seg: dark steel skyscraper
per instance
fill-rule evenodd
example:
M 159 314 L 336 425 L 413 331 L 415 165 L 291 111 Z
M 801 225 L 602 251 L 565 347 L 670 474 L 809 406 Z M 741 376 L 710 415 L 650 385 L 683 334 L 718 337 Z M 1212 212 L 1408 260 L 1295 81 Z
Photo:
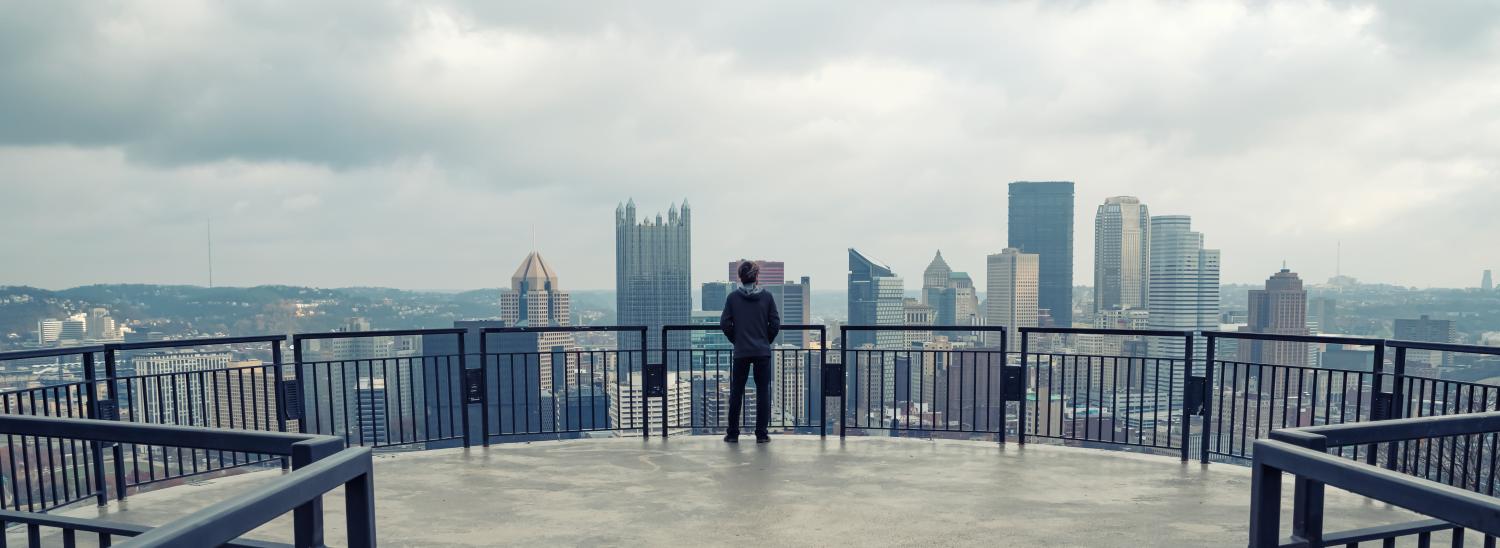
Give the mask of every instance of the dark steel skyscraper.
M 691 262 L 691 215 L 688 203 L 685 199 L 680 210 L 673 204 L 665 219 L 660 215 L 637 222 L 634 199 L 616 209 L 617 242 L 617 324 L 628 326 L 643 325 L 648 327 L 648 348 L 653 351 L 660 348 L 661 326 L 671 324 L 686 324 L 690 322 L 691 308 L 690 266 Z M 621 336 L 622 348 L 636 349 L 639 343 L 628 336 Z M 687 348 L 687 332 L 681 332 L 681 340 L 668 341 L 675 348 Z
M 1047 309 L 1056 326 L 1072 327 L 1074 182 L 1014 182 L 1009 185 L 1008 247 L 1039 255 L 1038 306 Z
M 888 267 L 872 260 L 850 247 L 849 252 L 848 294 L 848 325 L 899 325 L 902 321 L 902 280 Z M 899 332 L 882 332 L 859 331 L 849 333 L 850 340 L 844 341 L 845 348 L 856 348 L 865 344 L 887 344 L 902 337 Z

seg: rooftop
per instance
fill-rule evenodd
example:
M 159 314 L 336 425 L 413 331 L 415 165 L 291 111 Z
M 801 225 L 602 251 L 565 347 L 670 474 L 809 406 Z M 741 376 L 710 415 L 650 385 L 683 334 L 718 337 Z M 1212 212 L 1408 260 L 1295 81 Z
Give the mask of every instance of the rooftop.
M 436 546 L 538 545 L 717 545 L 755 540 L 773 545 L 947 545 L 996 544 L 1016 546 L 1244 546 L 1251 470 L 1236 465 L 1184 463 L 1170 457 L 1055 446 L 877 437 L 825 438 L 788 435 L 768 445 L 724 443 L 713 437 L 613 438 L 525 443 L 377 455 L 375 466 L 378 532 L 382 544 Z M 100 508 L 90 506 L 66 511 L 69 515 L 157 525 L 252 487 L 280 470 L 267 470 L 150 492 Z M 1411 515 L 1356 496 L 1329 490 L 1329 528 L 1409 519 Z M 344 538 L 341 493 L 333 492 L 324 501 L 328 539 Z M 252 533 L 249 538 L 290 542 L 290 517 L 284 517 Z

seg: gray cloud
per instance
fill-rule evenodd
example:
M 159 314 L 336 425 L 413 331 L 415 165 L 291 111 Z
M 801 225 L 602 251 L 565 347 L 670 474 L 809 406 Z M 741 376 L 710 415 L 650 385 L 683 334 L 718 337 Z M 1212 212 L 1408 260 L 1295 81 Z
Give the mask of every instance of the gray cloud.
M 0 20 L 0 227 L 45 236 L 0 242 L 0 256 L 19 258 L 0 282 L 58 286 L 101 281 L 202 281 L 202 220 L 214 217 L 221 283 L 371 284 L 429 288 L 498 285 L 530 246 L 530 227 L 570 287 L 610 286 L 613 204 L 633 195 L 647 212 L 687 196 L 695 205 L 695 272 L 716 279 L 729 257 L 780 257 L 824 287 L 843 286 L 843 247 L 860 246 L 915 281 L 935 246 L 958 268 L 982 273 L 984 255 L 1004 247 L 1005 182 L 1021 179 L 1078 180 L 1077 281 L 1090 280 L 1093 206 L 1112 194 L 1140 195 L 1158 213 L 1187 213 L 1225 255 L 1226 280 L 1257 281 L 1286 260 L 1314 281 L 1332 275 L 1334 242 L 1344 241 L 1346 271 L 1370 279 L 1417 285 L 1472 285 L 1480 268 L 1500 268 L 1500 253 L 1473 243 L 1500 230 L 1488 208 L 1500 202 L 1500 10 L 1487 3 L 1167 3 L 1125 1 L 1049 3 L 699 3 L 577 5 L 550 3 L 25 3 Z M 743 231 L 745 203 L 771 203 L 757 235 Z M 99 256 L 104 266 L 71 268 L 67 260 Z

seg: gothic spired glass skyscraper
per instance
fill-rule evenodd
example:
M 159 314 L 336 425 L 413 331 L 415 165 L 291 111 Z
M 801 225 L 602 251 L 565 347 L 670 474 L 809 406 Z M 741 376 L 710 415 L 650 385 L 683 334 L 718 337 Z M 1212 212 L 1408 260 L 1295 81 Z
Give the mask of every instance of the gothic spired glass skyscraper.
M 1037 255 L 1039 263 L 1039 307 L 1048 310 L 1055 326 L 1072 327 L 1073 248 L 1074 182 L 1014 182 L 1009 185 L 1008 228 L 1008 247 Z
M 680 209 L 673 205 L 664 219 L 661 214 L 641 221 L 637 220 L 634 199 L 616 208 L 617 278 L 616 282 L 618 325 L 648 327 L 648 349 L 660 349 L 661 326 L 671 324 L 689 324 L 692 309 L 690 280 L 691 220 L 690 207 L 685 199 Z M 678 332 L 669 342 L 673 348 L 687 348 L 687 332 Z M 622 334 L 620 341 L 622 349 L 636 349 L 639 343 L 634 337 Z

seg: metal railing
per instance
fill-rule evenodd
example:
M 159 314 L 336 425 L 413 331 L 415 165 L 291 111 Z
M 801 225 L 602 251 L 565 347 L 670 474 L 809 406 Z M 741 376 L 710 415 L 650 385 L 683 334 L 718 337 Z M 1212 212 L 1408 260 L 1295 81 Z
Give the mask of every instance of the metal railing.
M 120 444 L 185 448 L 197 450 L 276 455 L 290 459 L 293 470 L 239 495 L 156 527 L 10 510 L 0 512 L 0 525 L 24 524 L 30 546 L 39 546 L 48 530 L 56 529 L 65 546 L 75 545 L 79 533 L 96 535 L 100 546 L 111 545 L 115 537 L 131 537 L 130 546 L 285 546 L 281 544 L 236 539 L 282 515 L 292 511 L 294 546 L 324 546 L 322 495 L 341 486 L 344 490 L 348 546 L 375 546 L 375 528 L 371 452 L 366 448 L 347 448 L 335 437 L 198 427 L 130 423 L 102 420 L 4 415 L 0 417 L 0 432 L 8 436 L 65 438 L 91 444 Z
M 682 430 L 696 434 L 722 433 L 727 429 L 732 387 L 733 348 L 716 325 L 668 325 L 662 329 L 661 350 L 667 376 L 667 391 L 662 411 L 667 420 L 667 431 Z M 772 394 L 769 427 L 775 431 L 826 435 L 828 426 L 823 385 L 826 357 L 827 331 L 824 325 L 781 325 L 781 332 L 816 332 L 819 343 L 816 348 L 772 344 Z M 747 432 L 754 425 L 757 411 L 755 406 L 756 382 L 747 385 L 740 427 Z M 674 332 L 703 333 L 700 348 L 670 348 L 670 333 Z M 789 337 L 778 336 L 778 342 Z
M 467 444 L 468 416 L 463 407 L 463 373 L 466 367 L 465 328 L 293 334 L 295 380 L 281 383 L 283 393 L 293 393 L 298 404 L 288 415 L 299 419 L 299 431 L 342 437 L 347 444 L 380 448 L 393 447 L 412 448 L 460 440 Z M 416 338 L 453 338 L 455 351 L 441 352 L 425 348 Z M 330 349 L 311 349 L 311 341 L 330 345 Z
M 1483 533 L 1485 546 L 1493 546 L 1500 531 L 1500 498 L 1329 454 L 1333 450 L 1344 447 L 1409 445 L 1424 440 L 1479 437 L 1493 439 L 1500 431 L 1500 413 L 1489 412 L 1447 416 L 1416 418 L 1274 430 L 1269 438 L 1254 442 L 1249 544 L 1253 547 L 1312 547 L 1378 541 L 1392 547 L 1397 539 L 1415 537 L 1419 546 L 1429 546 L 1433 532 L 1452 531 L 1452 546 L 1463 546 L 1466 528 Z M 1434 518 L 1330 533 L 1324 531 L 1325 488 L 1330 486 L 1374 499 Z M 1283 542 L 1281 532 L 1283 473 L 1295 476 L 1291 536 Z
M 858 348 L 841 347 L 840 354 L 845 376 L 845 397 L 848 409 L 840 423 L 840 436 L 846 435 L 848 429 L 885 431 L 900 435 L 966 437 L 991 437 L 1002 443 L 1017 430 L 1007 425 L 1014 413 L 1007 409 L 1024 394 L 1021 370 L 1007 365 L 1007 329 L 1002 326 L 964 326 L 963 331 L 980 333 L 999 344 L 964 348 L 940 345 L 898 348 L 910 344 L 907 334 L 955 331 L 955 326 L 905 325 L 901 326 L 840 326 L 840 340 L 849 341 L 850 332 L 873 332 L 874 343 Z M 1025 421 L 1023 409 L 1016 420 Z
M 487 447 L 493 439 L 518 440 L 581 435 L 592 432 L 638 432 L 649 437 L 653 423 L 649 399 L 665 396 L 645 389 L 651 378 L 664 369 L 659 364 L 647 365 L 646 328 L 642 326 L 567 326 L 563 327 L 494 327 L 480 329 L 479 368 L 466 370 L 466 404 L 479 404 L 482 442 Z M 549 336 L 593 332 L 634 334 L 639 347 L 607 349 L 576 349 L 568 340 L 549 340 Z
M 1194 335 L 1190 332 L 1158 330 L 1086 329 L 1021 327 L 1022 363 L 1029 388 L 1024 412 L 1032 417 L 1026 424 L 1026 435 L 1068 442 L 1179 451 L 1183 460 L 1187 460 L 1192 418 L 1199 410 L 1199 400 L 1188 396 L 1201 393 L 1200 381 L 1193 374 Z M 1055 335 L 1075 337 L 1118 338 L 1143 345 L 1147 338 L 1170 341 L 1169 348 L 1180 349 L 1180 355 L 1151 357 L 1148 352 L 1110 354 L 1048 349 L 1036 352 L 1035 335 Z
M 102 378 L 88 365 L 83 370 L 86 385 L 98 385 L 104 395 L 98 402 L 96 413 L 88 417 L 136 423 L 285 432 L 287 427 L 279 410 L 283 407 L 276 381 L 284 375 L 281 349 L 285 336 L 227 337 L 103 344 L 104 369 Z M 139 489 L 155 484 L 213 472 L 278 463 L 285 469 L 289 464 L 282 458 L 267 454 L 215 451 L 177 446 L 158 446 L 128 443 L 111 446 L 110 460 L 118 498 L 124 499 L 131 488 Z M 205 347 L 230 347 L 238 345 L 269 345 L 269 363 L 240 366 L 227 359 L 224 367 L 181 367 L 168 363 L 149 373 L 136 370 L 134 352 L 150 352 L 140 358 L 169 360 L 175 356 L 161 351 L 172 349 L 200 349 L 191 355 L 201 355 Z M 126 358 L 131 358 L 129 374 L 121 373 Z

